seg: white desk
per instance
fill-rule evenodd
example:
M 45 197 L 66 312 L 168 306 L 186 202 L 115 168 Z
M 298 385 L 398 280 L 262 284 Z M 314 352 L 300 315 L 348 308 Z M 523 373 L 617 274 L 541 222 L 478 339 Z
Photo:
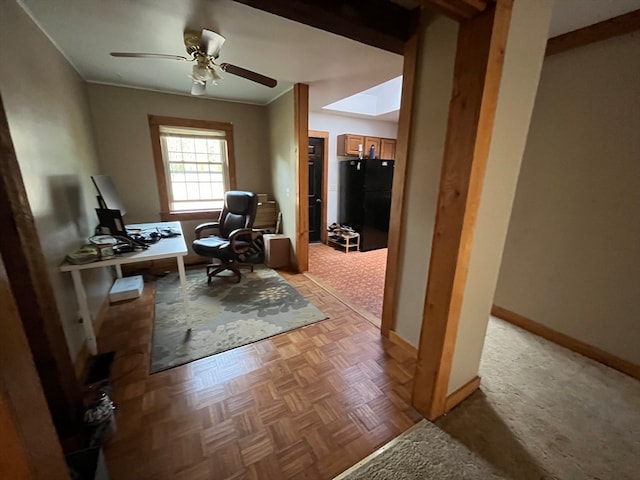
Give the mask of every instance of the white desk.
M 65 262 L 59 267 L 62 272 L 71 272 L 77 299 L 82 319 L 89 351 L 92 355 L 97 355 L 97 345 L 91 316 L 84 287 L 82 283 L 81 271 L 91 269 L 114 266 L 118 278 L 122 278 L 121 265 L 175 257 L 177 261 L 182 293 L 185 318 L 189 330 L 192 329 L 188 312 L 188 298 L 183 257 L 187 254 L 187 247 L 183 236 L 180 222 L 159 222 L 153 223 L 126 225 L 130 229 L 140 229 L 144 231 L 157 228 L 162 229 L 171 228 L 181 233 L 181 235 L 162 239 L 156 243 L 150 244 L 148 249 L 136 252 L 118 255 L 114 258 L 80 265 L 76 265 Z

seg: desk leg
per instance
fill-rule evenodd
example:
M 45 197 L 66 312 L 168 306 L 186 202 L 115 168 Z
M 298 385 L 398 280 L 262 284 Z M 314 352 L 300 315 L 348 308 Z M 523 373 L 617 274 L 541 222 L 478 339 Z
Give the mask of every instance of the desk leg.
M 189 313 L 188 304 L 188 296 L 186 280 L 184 264 L 183 257 L 178 255 L 177 260 L 178 268 L 183 298 L 183 306 L 186 324 L 187 324 L 188 330 L 191 330 L 191 321 Z
M 116 273 L 116 276 L 118 279 L 123 278 L 122 269 L 120 264 L 115 264 L 117 265 L 114 265 Z
M 78 304 L 82 318 L 85 335 L 89 352 L 93 355 L 97 355 L 97 344 L 93 328 L 92 320 L 88 305 L 85 291 L 82 282 L 80 270 L 72 270 L 71 272 Z

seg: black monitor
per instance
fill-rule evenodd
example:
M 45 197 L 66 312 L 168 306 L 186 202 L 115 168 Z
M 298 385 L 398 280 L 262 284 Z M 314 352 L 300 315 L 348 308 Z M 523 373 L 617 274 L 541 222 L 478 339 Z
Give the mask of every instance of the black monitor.
M 121 200 L 111 177 L 107 175 L 95 175 L 91 177 L 93 182 L 98 192 L 98 202 L 101 209 L 119 210 L 121 215 L 126 215 L 126 210 Z
M 124 239 L 133 245 L 143 248 L 149 247 L 143 241 L 133 238 L 128 234 L 122 217 L 126 212 L 124 205 L 119 196 L 111 177 L 107 175 L 95 175 L 91 177 L 98 192 L 98 200 L 99 208 L 95 208 L 100 222 L 99 231 L 103 234 L 111 235 L 117 238 Z

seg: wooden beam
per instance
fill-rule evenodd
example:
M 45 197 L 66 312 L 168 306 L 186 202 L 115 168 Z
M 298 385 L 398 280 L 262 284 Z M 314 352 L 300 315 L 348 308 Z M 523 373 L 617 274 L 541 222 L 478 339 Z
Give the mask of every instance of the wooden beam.
M 472 19 L 484 11 L 487 6 L 487 1 L 483 0 L 422 0 L 422 3 L 426 8 L 434 10 L 458 21 L 462 21 Z
M 385 282 L 381 323 L 381 334 L 388 338 L 391 331 L 395 329 L 396 323 L 395 313 L 398 294 L 398 288 L 401 274 L 400 261 L 402 254 L 400 237 L 403 222 L 407 165 L 409 158 L 408 153 L 411 140 L 411 120 L 413 112 L 413 106 L 417 59 L 419 47 L 419 36 L 416 31 L 406 43 L 404 53 L 403 76 L 396 145 L 396 156 L 394 170 L 388 239 L 388 251 L 385 278 Z
M 39 377 L 58 434 L 62 439 L 76 435 L 81 430 L 82 406 L 79 386 L 75 377 L 74 368 L 67 345 L 42 249 L 11 138 L 2 102 L 0 97 L 0 206 L 0 226 L 2 233 L 0 251 L 28 340 Z
M 404 44 L 414 30 L 414 16 L 419 8 L 414 12 L 392 2 L 384 0 L 328 0 L 321 2 L 313 0 L 236 0 L 237 2 L 301 23 L 317 28 L 395 53 L 402 54 L 404 49 Z
M 633 32 L 640 29 L 640 9 L 573 31 L 554 37 L 548 40 L 545 55 L 549 56 L 575 48 Z
M 29 345 L 10 279 L 5 268 L 5 252 L 0 252 L 0 303 L 2 310 L 2 332 L 0 336 L 0 478 L 13 479 L 38 479 L 69 478 L 59 441 L 56 435 L 43 392 L 39 375 L 35 367 L 31 349 Z M 0 100 L 0 132 L 1 142 L 0 157 L 3 173 L 7 156 L 12 157 L 12 149 L 1 99 Z M 8 204 L 3 202 L 3 210 L 7 209 Z M 4 187 L 0 187 L 0 191 L 4 192 Z
M 423 321 L 420 337 L 413 395 L 413 406 L 429 419 L 435 419 L 445 412 L 448 386 L 470 256 L 474 230 L 491 140 L 510 21 L 513 0 L 500 0 L 474 19 L 462 22 L 459 29 L 453 84 L 453 94 L 451 99 L 430 263 Z
M 297 271 L 301 273 L 308 270 L 309 226 L 308 191 L 309 187 L 308 156 L 308 118 L 309 86 L 305 84 L 294 84 L 294 124 L 297 158 L 297 191 L 296 206 L 297 218 L 296 265 Z

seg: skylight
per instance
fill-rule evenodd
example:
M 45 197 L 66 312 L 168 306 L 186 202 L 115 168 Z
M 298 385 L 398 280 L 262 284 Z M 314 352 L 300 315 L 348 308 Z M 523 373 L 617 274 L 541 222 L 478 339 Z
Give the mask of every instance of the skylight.
M 366 90 L 330 104 L 323 107 L 323 109 L 373 116 L 377 116 L 398 110 L 400 106 L 402 79 L 402 75 Z

